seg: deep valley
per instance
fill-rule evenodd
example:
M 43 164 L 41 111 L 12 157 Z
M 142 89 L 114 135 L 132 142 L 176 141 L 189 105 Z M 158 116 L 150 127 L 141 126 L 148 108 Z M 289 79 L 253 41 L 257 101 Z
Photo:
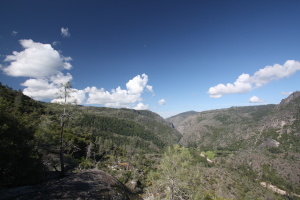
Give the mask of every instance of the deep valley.
M 121 109 L 102 107 L 90 107 L 68 104 L 55 104 L 35 101 L 18 91 L 0 84 L 0 185 L 0 193 L 3 199 L 26 199 L 26 197 L 34 199 L 44 199 L 42 191 L 48 195 L 49 184 L 66 189 L 66 184 L 74 184 L 75 180 L 87 183 L 104 185 L 109 181 L 100 177 L 114 176 L 108 180 L 115 180 L 109 185 L 117 184 L 119 189 L 105 194 L 107 199 L 250 199 L 299 199 L 300 191 L 300 92 L 295 92 L 278 104 L 237 107 L 199 112 L 191 111 L 165 119 L 153 112 L 146 110 Z M 102 194 L 100 189 L 94 189 L 93 196 L 100 198 Z M 11 192 L 14 188 L 18 188 L 27 186 L 25 192 Z M 53 199 L 62 198 L 69 199 L 75 196 L 53 195 Z M 89 198 L 88 194 L 81 192 L 82 198 Z M 26 191 L 30 191 L 37 195 L 29 195 Z M 35 189 L 28 190 L 29 186 Z

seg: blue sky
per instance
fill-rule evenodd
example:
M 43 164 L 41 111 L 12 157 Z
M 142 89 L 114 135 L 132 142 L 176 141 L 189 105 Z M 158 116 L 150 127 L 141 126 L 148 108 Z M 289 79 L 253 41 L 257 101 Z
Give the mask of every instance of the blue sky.
M 273 0 L 254 0 L 250 1 L 234 0 L 201 0 L 193 1 L 159 0 L 143 1 L 139 0 L 89 1 L 78 0 L 66 1 L 49 0 L 41 1 L 2 0 L 0 4 L 0 62 L 1 66 L 0 81 L 15 89 L 21 89 L 23 93 L 35 99 L 49 102 L 55 100 L 60 83 L 70 81 L 76 91 L 73 95 L 79 104 L 96 106 L 123 107 L 139 109 L 148 109 L 166 117 L 190 110 L 200 111 L 238 106 L 278 103 L 291 92 L 299 90 L 300 71 L 300 11 L 299 13 L 300 1 L 296 0 L 277 1 Z

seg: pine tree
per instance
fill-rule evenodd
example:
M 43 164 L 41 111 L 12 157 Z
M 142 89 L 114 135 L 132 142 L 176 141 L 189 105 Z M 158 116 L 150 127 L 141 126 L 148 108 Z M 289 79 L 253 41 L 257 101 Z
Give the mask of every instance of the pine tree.
M 157 191 L 160 193 L 166 193 L 168 199 L 172 200 L 179 199 L 188 199 L 189 193 L 188 185 L 189 181 L 189 171 L 191 163 L 192 157 L 188 149 L 177 145 L 167 147 L 164 153 L 158 168 L 158 174 L 152 172 L 152 175 L 150 173 L 150 180 L 151 176 L 155 177 L 159 176 L 158 180 L 153 179 L 152 182 L 154 188 L 160 188 L 161 191 Z

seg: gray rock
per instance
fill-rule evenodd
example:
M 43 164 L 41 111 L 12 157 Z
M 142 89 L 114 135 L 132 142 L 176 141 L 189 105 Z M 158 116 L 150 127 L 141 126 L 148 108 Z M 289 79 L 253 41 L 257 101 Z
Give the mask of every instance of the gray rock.
M 45 200 L 64 199 L 92 199 L 115 200 L 143 200 L 140 196 L 136 194 L 131 191 L 114 177 L 107 173 L 103 171 L 99 170 L 89 170 L 76 174 L 72 174 L 63 178 L 59 179 L 54 179 L 46 181 L 38 185 L 32 186 L 28 186 L 21 188 L 13 188 L 0 193 L 1 196 L 0 199 L 17 199 L 21 200 L 26 199 L 38 200 L 41 199 Z

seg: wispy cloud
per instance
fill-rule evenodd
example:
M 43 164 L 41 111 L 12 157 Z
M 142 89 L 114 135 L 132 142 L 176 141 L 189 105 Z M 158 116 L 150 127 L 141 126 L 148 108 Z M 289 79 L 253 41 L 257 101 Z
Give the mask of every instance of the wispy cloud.
M 250 98 L 249 101 L 251 103 L 261 103 L 266 101 L 263 99 L 258 98 L 260 97 L 254 96 Z
M 19 33 L 16 31 L 12 31 L 11 35 L 14 36 L 15 36 Z
M 284 96 L 292 94 L 294 92 L 281 92 L 281 95 L 286 95 Z
M 55 46 L 60 45 L 60 42 L 59 41 L 55 41 L 51 43 L 53 44 L 51 45 Z
M 66 28 L 62 27 L 61 30 L 61 35 L 64 37 L 70 37 L 70 34 L 68 28 Z
M 152 93 L 152 96 L 155 96 L 155 94 L 153 90 L 153 87 L 149 85 L 146 85 L 147 90 Z
M 267 84 L 273 80 L 276 80 L 288 77 L 292 75 L 297 71 L 300 70 L 300 63 L 299 61 L 291 60 L 287 60 L 283 65 L 277 64 L 276 64 L 272 66 L 266 66 L 265 68 L 258 70 L 260 71 L 255 72 L 253 76 L 251 76 L 248 74 L 244 74 L 244 73 L 238 77 L 238 78 L 233 84 L 229 83 L 228 82 L 225 86 L 224 84 L 219 84 L 215 86 L 209 88 L 208 92 L 206 93 L 210 94 L 210 97 L 215 98 L 219 98 L 226 94 L 230 94 L 239 93 L 237 94 L 246 93 L 251 91 L 254 89 L 259 88 Z

